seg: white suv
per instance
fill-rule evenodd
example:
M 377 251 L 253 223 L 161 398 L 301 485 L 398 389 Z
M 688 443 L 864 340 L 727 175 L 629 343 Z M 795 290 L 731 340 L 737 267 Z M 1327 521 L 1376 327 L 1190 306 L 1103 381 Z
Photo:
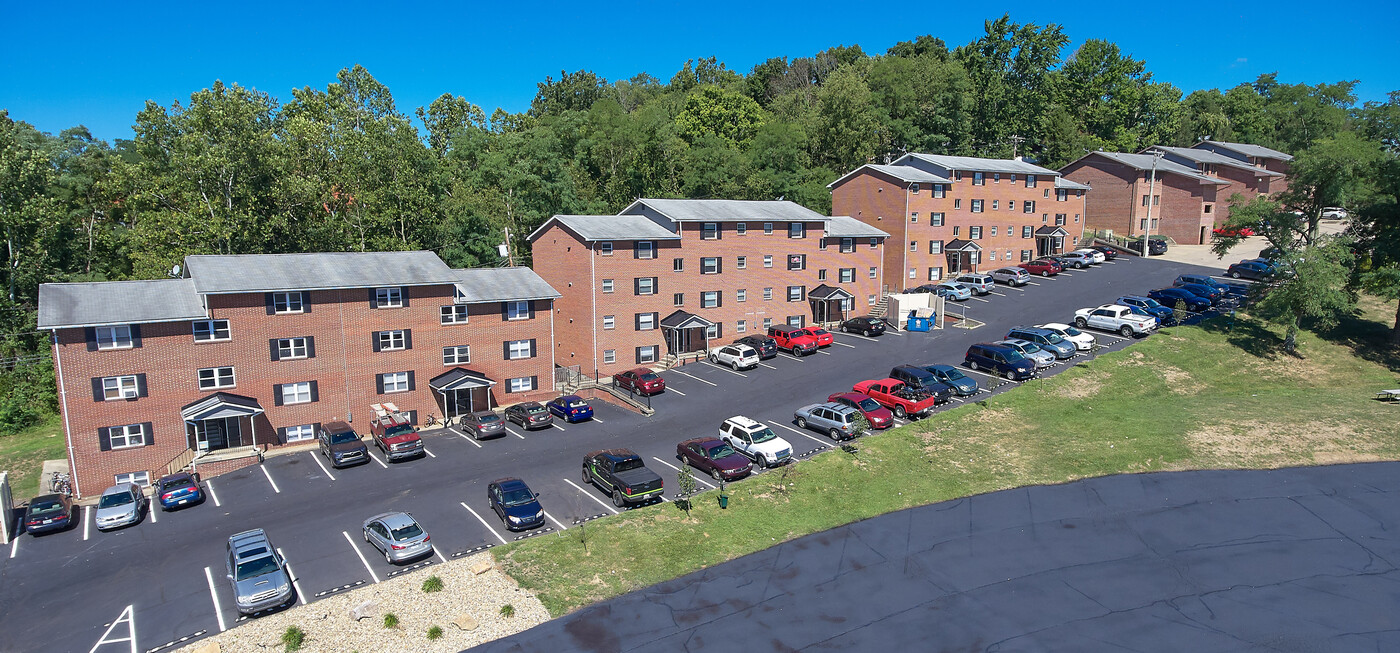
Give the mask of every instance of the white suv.
M 744 416 L 734 416 L 724 421 L 719 428 L 720 439 L 752 460 L 759 467 L 771 467 L 784 464 L 792 461 L 792 446 L 782 438 L 777 436 L 768 426 Z
M 734 370 L 755 368 L 759 365 L 760 357 L 756 350 L 746 345 L 733 344 L 723 346 L 710 352 L 709 361 L 718 365 L 727 365 Z

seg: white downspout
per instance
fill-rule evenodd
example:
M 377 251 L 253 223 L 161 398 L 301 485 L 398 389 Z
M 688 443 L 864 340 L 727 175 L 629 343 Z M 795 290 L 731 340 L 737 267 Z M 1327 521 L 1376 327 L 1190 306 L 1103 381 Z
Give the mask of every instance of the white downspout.
M 77 498 L 82 496 L 76 462 L 73 451 L 70 420 L 65 383 L 57 335 L 57 329 L 52 329 L 51 334 L 52 344 L 54 352 L 55 367 L 57 372 L 58 390 L 62 408 L 67 451 L 70 467 L 70 476 L 74 494 Z
M 592 355 L 595 377 L 598 371 L 598 344 L 597 323 L 598 319 L 596 307 L 597 280 L 596 275 L 596 255 L 595 250 L 597 246 L 596 241 L 589 247 L 590 261 L 590 321 L 593 344 L 592 349 Z

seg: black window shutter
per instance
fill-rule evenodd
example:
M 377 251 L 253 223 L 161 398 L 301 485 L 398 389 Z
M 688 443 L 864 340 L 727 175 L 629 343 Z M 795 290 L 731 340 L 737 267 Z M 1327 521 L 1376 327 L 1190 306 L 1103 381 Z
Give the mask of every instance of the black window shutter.
M 322 423 L 313 423 L 313 437 L 316 437 L 320 432 L 322 427 Z
M 140 324 L 134 324 L 129 326 L 131 338 L 133 348 L 142 348 L 142 341 L 140 331 Z
M 306 336 L 307 358 L 315 358 L 314 336 Z
M 640 241 L 634 241 L 633 245 L 633 249 L 634 259 L 640 258 Z
M 508 320 L 509 318 L 509 302 L 501 302 L 501 314 L 503 321 Z
M 318 382 L 313 380 L 308 383 L 310 383 L 310 387 L 311 401 L 315 402 L 319 401 Z
M 153 437 L 153 422 L 145 422 L 141 424 L 144 440 L 144 446 L 150 446 L 154 444 Z
M 535 357 L 537 354 L 537 339 L 531 338 L 529 341 L 529 357 Z
M 138 392 L 137 397 L 148 397 L 146 373 L 141 373 L 136 375 L 136 379 Z
M 634 314 L 634 330 L 641 330 L 641 314 Z
M 98 428 L 99 445 L 100 451 L 110 451 L 111 449 L 110 435 L 109 428 L 105 427 Z
M 84 329 L 87 351 L 98 351 L 98 346 L 95 328 L 86 328 Z
M 380 332 L 374 332 L 371 334 L 372 338 L 372 349 L 375 353 L 381 351 L 381 347 Z
M 534 300 L 527 301 L 529 319 L 534 319 L 536 310 Z
M 410 410 L 408 412 L 410 424 L 416 426 L 419 424 L 418 419 L 418 410 Z
M 384 394 L 384 379 L 382 374 L 375 374 L 376 386 L 376 394 L 380 395 Z
M 270 360 L 275 362 L 280 360 L 279 351 L 279 340 L 274 338 L 269 340 L 270 356 Z
M 407 372 L 408 376 L 408 389 L 411 391 L 416 390 L 415 372 L 411 370 Z
M 412 340 L 411 329 L 404 329 L 404 343 L 405 349 L 412 349 Z
M 281 384 L 273 384 L 273 390 L 274 406 L 283 406 L 283 393 Z
M 311 298 L 311 293 L 307 291 L 303 291 L 299 293 L 301 298 L 303 313 L 312 313 Z
M 96 402 L 101 402 L 105 401 L 104 389 L 103 386 L 103 378 L 99 377 L 94 377 L 92 380 L 93 395 Z
M 722 307 L 723 303 L 723 295 L 722 291 L 716 291 L 716 307 Z
M 279 445 L 280 444 L 286 444 L 287 442 L 286 427 L 277 427 L 276 432 Z
M 377 298 L 377 293 L 375 288 L 368 288 L 369 298 L 369 304 L 371 309 L 378 309 Z
M 716 273 L 722 273 L 723 261 L 723 257 L 718 257 L 716 261 Z
M 530 390 L 534 390 L 538 389 L 538 376 L 532 375 L 530 378 L 531 382 L 530 383 Z
M 503 354 L 504 360 L 510 360 L 510 341 L 503 341 Z
M 640 295 L 640 278 L 634 278 L 634 295 Z
M 635 361 L 639 364 L 641 363 L 643 347 L 635 347 Z
M 659 277 L 652 277 L 652 293 L 658 295 L 661 293 L 659 286 Z
M 401 303 L 402 307 L 407 308 L 410 304 L 409 287 L 400 287 L 401 299 Z
M 274 293 L 269 292 L 265 294 L 265 299 L 266 315 L 274 315 L 276 312 L 274 298 Z

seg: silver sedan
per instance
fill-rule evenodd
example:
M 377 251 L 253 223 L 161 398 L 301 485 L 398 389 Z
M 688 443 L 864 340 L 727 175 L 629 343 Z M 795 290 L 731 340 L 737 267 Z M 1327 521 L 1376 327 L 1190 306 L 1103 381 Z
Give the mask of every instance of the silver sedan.
M 364 539 L 383 553 L 387 562 L 394 564 L 431 554 L 432 548 L 430 537 L 413 518 L 411 514 L 403 512 L 391 512 L 374 516 L 365 521 L 362 528 Z

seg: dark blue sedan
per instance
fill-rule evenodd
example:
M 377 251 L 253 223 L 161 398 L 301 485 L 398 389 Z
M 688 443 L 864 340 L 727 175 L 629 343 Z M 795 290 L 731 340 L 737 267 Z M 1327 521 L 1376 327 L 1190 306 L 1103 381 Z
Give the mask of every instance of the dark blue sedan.
M 1174 286 L 1206 299 L 1213 305 L 1219 302 L 1223 295 L 1222 291 L 1212 286 L 1202 284 L 1190 283 L 1181 283 Z
M 190 473 L 181 472 L 161 477 L 154 486 L 154 493 L 164 510 L 169 511 L 185 505 L 190 505 L 201 503 L 205 498 L 198 482 Z
M 1160 324 L 1167 326 L 1174 324 L 1175 320 L 1174 311 L 1151 298 L 1139 296 L 1121 296 L 1115 302 L 1116 304 L 1138 308 L 1157 318 Z
M 1226 272 L 1231 277 L 1237 279 L 1244 278 L 1259 281 L 1271 280 L 1275 274 L 1273 266 L 1258 260 L 1246 260 L 1230 265 Z
M 511 531 L 525 530 L 542 526 L 545 522 L 545 515 L 536 495 L 520 478 L 508 477 L 492 481 L 488 486 L 487 492 L 490 505 L 507 529 Z
M 1199 312 L 1207 310 L 1210 306 L 1210 302 L 1206 299 L 1181 288 L 1171 287 L 1149 291 L 1148 297 L 1155 300 L 1165 306 L 1173 308 L 1177 305 L 1178 301 L 1184 302 L 1187 311 Z
M 546 406 L 550 413 L 559 417 L 570 423 L 578 422 L 593 418 L 593 410 L 587 401 L 576 395 L 564 395 L 547 402 Z

